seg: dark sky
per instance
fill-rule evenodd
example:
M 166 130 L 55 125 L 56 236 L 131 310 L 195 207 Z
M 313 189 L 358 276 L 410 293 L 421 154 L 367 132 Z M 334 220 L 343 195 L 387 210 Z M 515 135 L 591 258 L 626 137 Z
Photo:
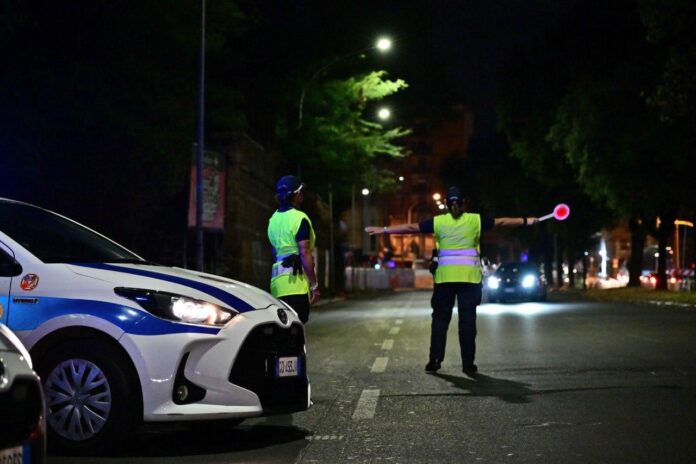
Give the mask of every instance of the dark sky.
M 388 70 L 391 76 L 405 79 L 411 87 L 398 98 L 396 103 L 410 106 L 445 105 L 451 102 L 465 101 L 474 109 L 478 133 L 489 132 L 495 129 L 494 106 L 498 69 L 517 47 L 532 47 L 558 17 L 582 0 L 513 0 L 405 1 L 387 1 L 291 2 L 275 12 L 288 28 L 283 33 L 296 33 L 304 37 L 303 53 L 311 54 L 317 60 L 346 53 L 371 44 L 376 36 L 383 34 L 391 36 L 395 42 L 394 50 L 387 56 L 372 56 L 367 58 L 371 66 Z

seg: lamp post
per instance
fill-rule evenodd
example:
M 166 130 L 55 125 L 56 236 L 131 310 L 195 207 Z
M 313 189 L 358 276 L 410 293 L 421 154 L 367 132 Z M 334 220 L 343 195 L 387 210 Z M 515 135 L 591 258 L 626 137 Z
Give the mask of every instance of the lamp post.
M 203 190 L 204 150 L 204 121 L 205 99 L 205 22 L 206 0 L 201 0 L 201 26 L 199 87 L 198 110 L 197 131 L 196 164 L 196 222 L 195 226 L 196 234 L 196 268 L 200 271 L 204 271 L 204 241 L 203 218 Z
M 304 84 L 301 92 L 298 104 L 298 129 L 302 127 L 303 123 L 303 108 L 306 92 L 308 87 L 320 74 L 336 64 L 354 56 L 358 55 L 371 50 L 378 50 L 383 53 L 391 49 L 392 45 L 391 40 L 385 37 L 380 37 L 373 46 L 360 49 L 346 54 L 334 59 L 325 65 L 316 70 Z

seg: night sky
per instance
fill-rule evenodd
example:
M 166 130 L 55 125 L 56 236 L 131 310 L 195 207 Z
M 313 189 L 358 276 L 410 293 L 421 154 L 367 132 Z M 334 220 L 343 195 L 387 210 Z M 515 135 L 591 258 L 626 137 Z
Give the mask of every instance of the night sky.
M 553 1 L 549 0 L 499 0 L 495 1 L 467 1 L 409 2 L 397 1 L 291 2 L 275 12 L 288 28 L 282 32 L 304 36 L 306 46 L 301 48 L 303 53 L 312 54 L 317 61 L 348 52 L 371 44 L 377 35 L 384 34 L 394 38 L 394 48 L 388 55 L 367 57 L 371 66 L 387 70 L 393 78 L 404 78 L 410 86 L 396 98 L 395 114 L 423 112 L 425 108 L 461 102 L 467 103 L 475 111 L 477 134 L 489 133 L 495 130 L 494 106 L 499 69 L 514 52 L 532 47 L 541 40 L 558 19 L 569 12 L 580 0 Z M 399 105 L 408 106 L 400 110 Z

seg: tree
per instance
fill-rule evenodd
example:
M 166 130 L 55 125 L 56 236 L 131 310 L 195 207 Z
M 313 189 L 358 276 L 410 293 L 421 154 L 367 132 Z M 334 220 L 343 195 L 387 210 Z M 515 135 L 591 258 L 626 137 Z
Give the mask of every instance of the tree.
M 633 235 L 633 258 L 631 262 L 631 284 L 638 285 L 641 253 L 645 228 L 656 223 L 656 217 L 662 217 L 662 228 L 651 230 L 659 239 L 663 258 L 667 240 L 676 212 L 687 200 L 690 156 L 683 149 L 678 133 L 660 121 L 656 112 L 650 109 L 642 96 L 655 79 L 655 49 L 645 42 L 645 33 L 633 1 L 607 5 L 589 2 L 573 16 L 573 23 L 563 24 L 551 39 L 532 78 L 523 78 L 524 82 L 543 97 L 539 101 L 529 102 L 536 130 L 530 132 L 518 131 L 507 121 L 512 137 L 513 150 L 523 156 L 532 167 L 560 166 L 547 160 L 556 158 L 564 161 L 585 193 L 597 203 L 606 205 L 618 217 L 629 217 Z M 543 158 L 532 161 L 532 151 L 524 148 L 539 145 L 545 147 L 539 152 Z M 665 267 L 663 262 L 660 267 L 662 285 L 666 283 L 664 276 Z M 519 104 L 514 114 L 521 114 Z
M 327 192 L 329 184 L 333 183 L 334 192 L 340 195 L 349 195 L 351 184 L 368 185 L 376 189 L 385 189 L 392 185 L 394 176 L 379 164 L 379 158 L 396 158 L 404 156 L 403 148 L 393 142 L 410 132 L 399 127 L 389 128 L 365 118 L 365 112 L 372 104 L 408 86 L 403 80 L 387 80 L 385 71 L 374 71 L 369 73 L 340 80 L 332 80 L 314 85 L 306 95 L 303 126 L 294 131 L 295 119 L 291 117 L 279 122 L 278 129 L 282 149 L 287 152 L 289 158 L 315 190 Z

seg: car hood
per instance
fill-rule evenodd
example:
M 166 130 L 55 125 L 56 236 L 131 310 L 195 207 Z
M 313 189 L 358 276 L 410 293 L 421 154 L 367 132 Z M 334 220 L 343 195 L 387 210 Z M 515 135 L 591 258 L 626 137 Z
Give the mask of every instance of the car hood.
M 173 293 L 222 305 L 243 312 L 258 309 L 263 309 L 273 305 L 282 305 L 275 298 L 265 291 L 242 282 L 210 274 L 179 268 L 145 264 L 74 263 L 66 265 L 70 271 L 76 274 L 112 283 L 116 287 L 126 287 Z

